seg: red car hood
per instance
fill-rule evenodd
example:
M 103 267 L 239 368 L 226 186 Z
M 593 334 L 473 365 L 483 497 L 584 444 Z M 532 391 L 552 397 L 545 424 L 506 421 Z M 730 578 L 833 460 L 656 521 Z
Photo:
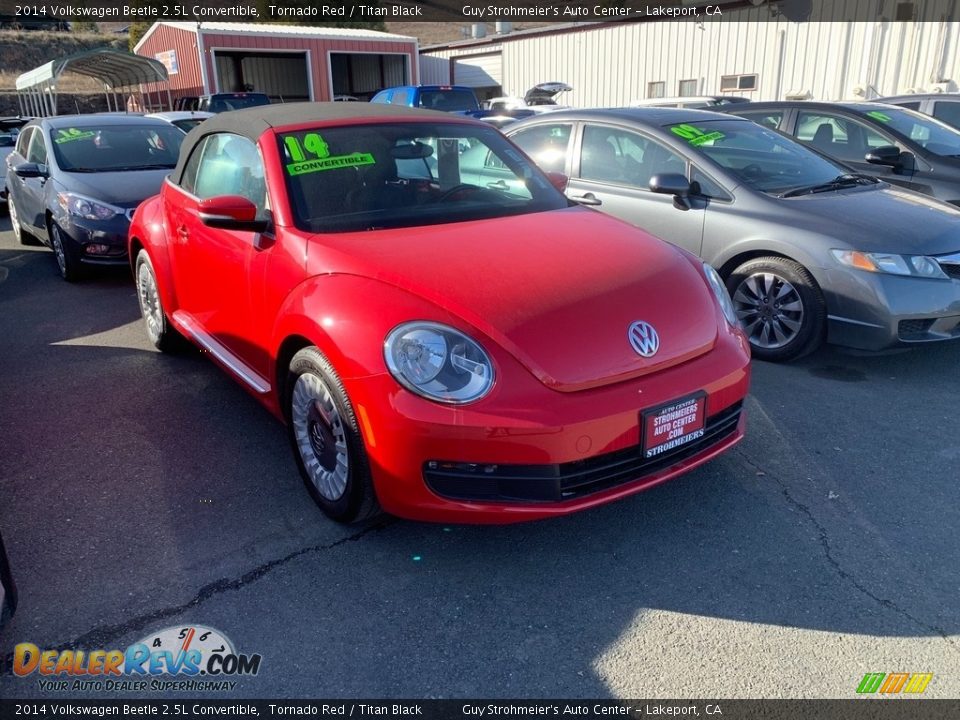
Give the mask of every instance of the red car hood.
M 718 332 L 713 295 L 697 270 L 677 249 L 635 228 L 598 213 L 579 208 L 473 222 L 315 237 L 326 249 L 322 252 L 310 252 L 309 273 L 345 272 L 370 277 L 415 294 L 457 316 L 500 344 L 546 385 L 559 391 L 574 391 L 624 380 L 685 362 L 712 349 Z M 660 350 L 650 359 L 635 353 L 628 339 L 628 326 L 639 319 L 649 323 L 659 332 Z

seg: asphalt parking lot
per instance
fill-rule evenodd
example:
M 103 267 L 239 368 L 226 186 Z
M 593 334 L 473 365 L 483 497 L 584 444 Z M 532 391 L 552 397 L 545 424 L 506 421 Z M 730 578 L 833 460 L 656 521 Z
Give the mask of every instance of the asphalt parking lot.
M 335 526 L 314 507 L 299 479 L 283 428 L 234 382 L 197 352 L 165 357 L 148 347 L 129 274 L 115 271 L 72 286 L 57 278 L 51 251 L 15 245 L 5 216 L 0 223 L 0 525 L 21 595 L 15 620 L 0 633 L 0 657 L 24 641 L 43 647 L 119 648 L 168 626 L 196 624 L 219 628 L 241 651 L 263 655 L 260 674 L 240 680 L 230 697 L 852 697 L 864 672 L 934 672 L 926 697 L 960 696 L 960 542 L 960 424 L 958 418 L 960 344 L 931 346 L 899 354 L 862 357 L 827 348 L 791 366 L 755 363 L 747 439 L 734 451 L 687 476 L 617 504 L 563 519 L 506 527 L 442 526 L 386 519 L 360 527 Z M 41 697 L 36 675 L 23 679 L 0 677 L 0 697 Z

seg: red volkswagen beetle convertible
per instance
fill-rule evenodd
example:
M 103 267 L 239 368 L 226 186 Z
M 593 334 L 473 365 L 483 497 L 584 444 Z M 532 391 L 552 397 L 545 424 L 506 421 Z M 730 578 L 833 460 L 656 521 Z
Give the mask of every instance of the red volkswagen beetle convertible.
M 556 516 L 611 501 L 663 482 L 718 455 L 741 440 L 744 424 L 741 406 L 749 381 L 749 350 L 719 277 L 696 258 L 612 218 L 570 203 L 556 187 L 563 179 L 545 175 L 500 132 L 476 121 L 386 104 L 283 104 L 217 115 L 189 132 L 178 163 L 159 194 L 138 207 L 130 232 L 130 255 L 149 339 L 162 350 L 183 335 L 201 348 L 285 422 L 306 487 L 326 514 L 339 521 L 357 521 L 381 509 L 406 518 L 472 522 L 508 522 Z M 502 169 L 508 181 L 473 185 L 467 156 Z

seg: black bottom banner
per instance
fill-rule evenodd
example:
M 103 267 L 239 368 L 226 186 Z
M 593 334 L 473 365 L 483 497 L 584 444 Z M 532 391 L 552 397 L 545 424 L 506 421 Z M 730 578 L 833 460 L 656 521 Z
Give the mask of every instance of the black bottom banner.
M 960 717 L 960 700 L 904 699 L 863 699 L 849 700 L 429 700 L 425 701 L 391 700 L 214 700 L 208 699 L 163 701 L 159 700 L 59 700 L 55 702 L 31 700 L 0 700 L 0 718 L 102 717 L 106 716 L 187 718 L 226 717 L 352 718 L 363 720 L 379 716 L 421 718 L 432 720 L 488 720 L 492 718 L 587 718 L 591 720 L 614 718 L 711 718 L 727 720 L 779 719 L 788 720 L 953 720 Z

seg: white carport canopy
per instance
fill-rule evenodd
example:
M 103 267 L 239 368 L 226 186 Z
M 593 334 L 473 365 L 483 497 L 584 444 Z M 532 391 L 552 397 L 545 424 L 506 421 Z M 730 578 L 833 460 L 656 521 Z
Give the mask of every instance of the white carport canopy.
M 106 47 L 72 54 L 52 61 L 20 75 L 15 81 L 22 115 L 55 116 L 57 112 L 57 84 L 63 73 L 72 72 L 92 77 L 102 82 L 107 100 L 108 110 L 123 110 L 123 96 L 129 88 L 138 88 L 145 83 L 166 83 L 168 79 L 167 71 L 161 61 Z M 171 106 L 169 87 L 166 88 L 166 106 Z M 162 110 L 164 104 L 161 98 L 156 107 Z M 144 103 L 150 105 L 149 109 L 154 109 L 153 103 Z

